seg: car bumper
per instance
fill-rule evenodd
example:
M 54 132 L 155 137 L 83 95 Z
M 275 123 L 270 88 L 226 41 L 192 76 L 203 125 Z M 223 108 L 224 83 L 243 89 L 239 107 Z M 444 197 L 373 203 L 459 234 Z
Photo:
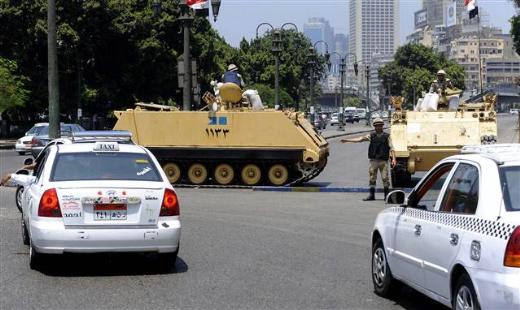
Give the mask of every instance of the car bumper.
M 30 228 L 30 232 L 32 244 L 37 252 L 50 254 L 75 253 L 129 252 L 156 252 L 163 253 L 174 252 L 177 250 L 180 238 L 181 225 L 179 219 L 174 220 L 160 221 L 158 225 L 150 228 L 90 228 L 86 227 L 78 228 L 66 228 L 61 221 L 51 222 L 44 221 L 31 223 Z
M 510 273 L 500 273 L 483 270 L 472 269 L 470 272 L 471 276 L 479 297 L 480 304 L 482 309 L 520 309 L 520 269 L 514 271 Z
M 26 152 L 31 151 L 31 145 L 29 144 L 22 144 L 16 143 L 15 146 L 15 150 L 18 152 Z

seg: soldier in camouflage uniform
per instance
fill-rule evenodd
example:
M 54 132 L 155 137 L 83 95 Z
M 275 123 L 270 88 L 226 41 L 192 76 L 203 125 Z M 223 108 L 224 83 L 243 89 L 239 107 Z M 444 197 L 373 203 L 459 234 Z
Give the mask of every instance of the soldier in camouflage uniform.
M 384 199 L 388 194 L 390 185 L 389 176 L 388 161 L 391 157 L 391 163 L 392 167 L 396 165 L 396 160 L 390 135 L 384 132 L 383 129 L 384 121 L 380 118 L 376 118 L 373 123 L 375 130 L 373 133 L 361 137 L 341 140 L 342 143 L 352 142 L 353 143 L 357 143 L 366 141 L 370 142 L 368 154 L 369 160 L 369 178 L 370 193 L 368 197 L 362 200 L 369 201 L 375 200 L 375 190 L 377 175 L 377 171 L 379 171 L 381 175 L 384 187 Z

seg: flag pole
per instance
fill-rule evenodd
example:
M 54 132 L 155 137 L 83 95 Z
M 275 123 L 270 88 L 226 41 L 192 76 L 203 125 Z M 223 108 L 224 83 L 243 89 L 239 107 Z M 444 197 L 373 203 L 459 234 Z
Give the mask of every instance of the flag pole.
M 480 90 L 480 94 L 484 93 L 483 92 L 483 85 L 482 68 L 481 49 L 481 38 L 480 15 L 478 11 L 477 10 L 477 14 L 478 32 L 478 49 L 479 69 L 479 76 Z

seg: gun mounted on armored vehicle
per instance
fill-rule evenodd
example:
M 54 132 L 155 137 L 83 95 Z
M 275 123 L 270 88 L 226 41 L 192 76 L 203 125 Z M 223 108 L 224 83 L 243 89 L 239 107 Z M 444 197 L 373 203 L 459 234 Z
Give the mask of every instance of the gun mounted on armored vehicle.
M 485 96 L 483 102 L 477 103 L 460 103 L 459 97 L 460 91 L 448 89 L 440 96 L 435 93 L 426 94 L 424 98 L 419 100 L 413 111 L 408 111 L 401 108 L 405 98 L 392 96 L 391 100 L 395 110 L 391 119 L 391 137 L 398 164 L 391 171 L 392 183 L 394 187 L 407 187 L 411 185 L 411 175 L 419 171 L 427 171 L 443 158 L 460 153 L 461 149 L 467 145 L 491 144 L 497 142 L 497 116 L 495 110 L 496 96 Z
M 329 151 L 328 143 L 305 118 L 303 113 L 264 109 L 254 92 L 243 96 L 240 87 L 230 83 L 220 86 L 217 97 L 208 92 L 204 96 L 208 111 L 176 111 L 164 106 L 139 104 L 133 109 L 113 112 L 118 119 L 114 129 L 131 131 L 134 142 L 148 148 L 158 159 L 171 183 L 196 185 L 209 184 L 228 186 L 239 184 L 253 186 L 268 183 L 276 186 L 289 185 L 307 182 L 318 175 L 325 167 Z

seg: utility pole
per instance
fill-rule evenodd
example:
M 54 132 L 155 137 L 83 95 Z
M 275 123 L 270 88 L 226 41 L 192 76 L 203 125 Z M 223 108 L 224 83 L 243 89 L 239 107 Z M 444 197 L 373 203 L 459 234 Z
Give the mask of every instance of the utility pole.
M 59 87 L 58 67 L 57 48 L 56 14 L 56 4 L 55 0 L 48 0 L 48 11 L 47 13 L 48 23 L 48 88 L 49 99 L 48 103 L 49 129 L 49 138 L 54 139 L 59 138 L 60 136 Z
M 370 88 L 369 84 L 370 76 L 370 68 L 368 64 L 366 67 L 366 76 L 367 82 L 366 87 L 367 85 L 366 98 L 367 98 L 366 105 L 367 112 L 366 115 L 366 125 L 369 126 L 370 126 L 371 121 L 370 104 Z
M 192 65 L 190 49 L 190 28 L 194 18 L 190 13 L 190 7 L 185 3 L 181 5 L 181 7 L 183 13 L 179 19 L 182 23 L 183 27 L 184 42 L 183 51 L 183 67 L 184 71 L 183 86 L 183 111 L 190 111 L 192 102 Z

